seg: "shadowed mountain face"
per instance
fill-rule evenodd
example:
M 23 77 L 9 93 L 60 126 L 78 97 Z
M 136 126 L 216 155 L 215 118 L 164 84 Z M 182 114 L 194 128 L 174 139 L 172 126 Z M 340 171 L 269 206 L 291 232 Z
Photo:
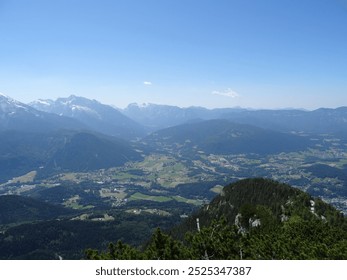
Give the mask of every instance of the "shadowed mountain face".
M 26 197 L 22 196 L 8 195 L 0 196 L 0 224 L 2 225 L 10 223 L 17 223 L 28 222 L 36 220 L 41 220 L 54 219 L 60 216 L 70 214 L 74 212 L 70 209 L 68 209 L 58 205 L 54 205 L 31 198 Z
M 125 162 L 133 160 L 138 160 L 142 157 L 127 143 L 117 139 L 109 139 L 101 138 L 91 134 L 85 133 L 79 133 L 73 135 L 65 141 L 64 145 L 56 151 L 56 152 L 49 160 L 47 164 L 47 170 L 66 171 L 79 171 L 79 172 L 124 165 Z
M 119 166 L 130 160 L 136 160 L 142 158 L 131 145 L 121 140 L 112 138 L 106 138 L 102 136 L 97 136 L 89 133 L 62 131 L 42 134 L 14 131 L 0 132 L 0 176 L 1 180 L 7 180 L 34 170 L 38 170 L 41 175 L 50 175 L 57 172 L 70 171 L 87 171 L 115 166 Z
M 81 97 L 73 96 L 73 95 L 67 98 L 59 98 L 55 101 L 49 100 L 40 100 L 30 103 L 30 106 L 38 110 L 72 118 L 86 125 L 92 130 L 108 135 L 114 136 L 125 139 L 131 139 L 143 136 L 145 132 L 144 128 L 139 124 L 124 115 L 116 109 L 110 106 L 99 103 L 95 100 L 91 100 Z
M 212 120 L 195 123 L 191 123 L 169 128 L 155 132 L 148 136 L 143 140 L 150 145 L 156 145 L 163 148 L 166 146 L 177 147 L 178 150 L 187 152 L 192 151 L 202 151 L 208 154 L 233 154 L 248 153 L 267 154 L 281 152 L 297 151 L 308 147 L 310 143 L 307 138 L 295 135 L 277 132 L 263 129 L 248 125 L 237 124 L 226 120 Z

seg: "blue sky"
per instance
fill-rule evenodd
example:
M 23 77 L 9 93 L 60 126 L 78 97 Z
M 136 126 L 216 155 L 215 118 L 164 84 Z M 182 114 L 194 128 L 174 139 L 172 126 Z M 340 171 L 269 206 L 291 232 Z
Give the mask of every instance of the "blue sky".
M 167 104 L 182 106 L 226 107 L 279 108 L 291 107 L 313 109 L 320 107 L 332 107 L 347 106 L 347 0 L 112 0 L 61 0 L 57 1 L 37 0 L 0 0 L 0 92 L 26 103 L 36 99 L 53 99 L 74 94 L 122 107 L 132 102 Z

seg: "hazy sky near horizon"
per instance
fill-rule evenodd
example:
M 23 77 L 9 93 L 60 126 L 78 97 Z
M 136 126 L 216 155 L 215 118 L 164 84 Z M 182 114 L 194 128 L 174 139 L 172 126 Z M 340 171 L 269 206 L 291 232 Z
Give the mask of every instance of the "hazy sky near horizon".
M 223 107 L 282 108 L 290 107 L 312 109 L 320 107 L 332 107 L 347 106 L 347 0 L 144 0 L 61 0 L 57 1 L 35 0 L 0 0 L 0 92 L 20 101 L 29 102 L 38 99 L 51 99 L 68 96 L 72 94 L 98 100 L 103 103 L 124 107 L 131 102 L 166 104 L 182 106 L 202 106 L 210 108 Z

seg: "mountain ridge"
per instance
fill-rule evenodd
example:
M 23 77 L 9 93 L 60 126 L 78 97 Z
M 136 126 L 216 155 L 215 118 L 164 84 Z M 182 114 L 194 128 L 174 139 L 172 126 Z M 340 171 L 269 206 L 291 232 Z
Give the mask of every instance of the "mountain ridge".
M 0 131 L 11 130 L 19 130 L 29 132 L 39 132 L 52 131 L 60 129 L 64 129 L 81 130 L 86 129 L 89 127 L 71 118 L 59 116 L 37 110 L 28 105 L 15 100 L 9 97 L 4 95 L 0 95 Z
M 206 120 L 217 119 L 227 119 L 239 123 L 253 125 L 262 128 L 275 130 L 283 132 L 299 131 L 303 131 L 311 133 L 334 133 L 347 139 L 347 107 L 343 106 L 335 108 L 321 108 L 313 110 L 295 109 L 250 109 L 236 107 L 232 108 L 221 108 L 209 109 L 202 107 L 182 107 L 167 105 L 159 105 L 150 103 L 145 106 L 132 103 L 123 109 L 116 109 L 115 107 L 82 97 L 72 95 L 66 98 L 59 98 L 55 100 L 40 100 L 29 103 L 29 106 L 38 110 L 33 114 L 40 115 L 42 111 L 72 118 L 85 128 L 90 129 L 106 134 L 128 139 L 132 139 L 145 136 L 147 132 L 151 132 L 162 129 L 186 123 L 196 119 Z M 2 94 L 1 99 L 9 98 Z M 28 105 L 18 102 L 23 107 Z M 0 106 L 0 116 L 3 115 Z
M 304 130 L 308 132 L 317 133 L 336 133 L 340 131 L 346 131 L 347 113 L 347 106 L 342 106 L 334 109 L 328 108 L 321 108 L 313 110 L 295 109 L 250 109 L 234 107 L 235 108 L 223 108 L 209 109 L 201 107 L 187 107 L 183 108 L 176 106 L 149 104 L 146 106 L 140 106 L 135 103 L 129 105 L 121 111 L 128 116 L 136 120 L 143 125 L 150 128 L 151 131 L 157 130 L 185 123 L 193 119 L 201 119 L 205 120 L 218 119 L 227 119 L 235 122 L 257 126 L 263 128 L 277 130 L 284 132 L 296 131 L 300 131 Z M 338 127 L 334 129 L 333 123 Z
M 61 116 L 66 116 L 75 119 L 91 128 L 93 130 L 104 134 L 126 139 L 132 139 L 143 136 L 145 132 L 142 126 L 124 115 L 119 111 L 111 106 L 103 104 L 93 99 L 93 100 L 72 95 L 66 98 L 59 98 L 54 101 L 52 100 L 40 100 L 29 103 L 29 105 L 38 110 L 55 114 Z

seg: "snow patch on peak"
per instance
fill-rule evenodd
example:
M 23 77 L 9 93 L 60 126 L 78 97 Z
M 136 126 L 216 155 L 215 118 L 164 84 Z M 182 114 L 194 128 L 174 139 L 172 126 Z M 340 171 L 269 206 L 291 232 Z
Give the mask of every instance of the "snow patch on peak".
M 71 105 L 71 109 L 72 113 L 73 114 L 78 111 L 79 112 L 83 112 L 90 115 L 94 115 L 96 118 L 101 119 L 102 119 L 99 113 L 96 111 L 88 107 L 83 106 L 79 105 Z
M 81 111 L 94 112 L 93 110 L 87 107 L 82 106 L 78 105 L 72 105 L 71 108 L 73 111 L 77 110 Z
M 51 106 L 52 105 L 52 101 L 51 100 L 47 100 L 39 99 L 33 102 L 34 103 L 39 104 L 47 106 Z

